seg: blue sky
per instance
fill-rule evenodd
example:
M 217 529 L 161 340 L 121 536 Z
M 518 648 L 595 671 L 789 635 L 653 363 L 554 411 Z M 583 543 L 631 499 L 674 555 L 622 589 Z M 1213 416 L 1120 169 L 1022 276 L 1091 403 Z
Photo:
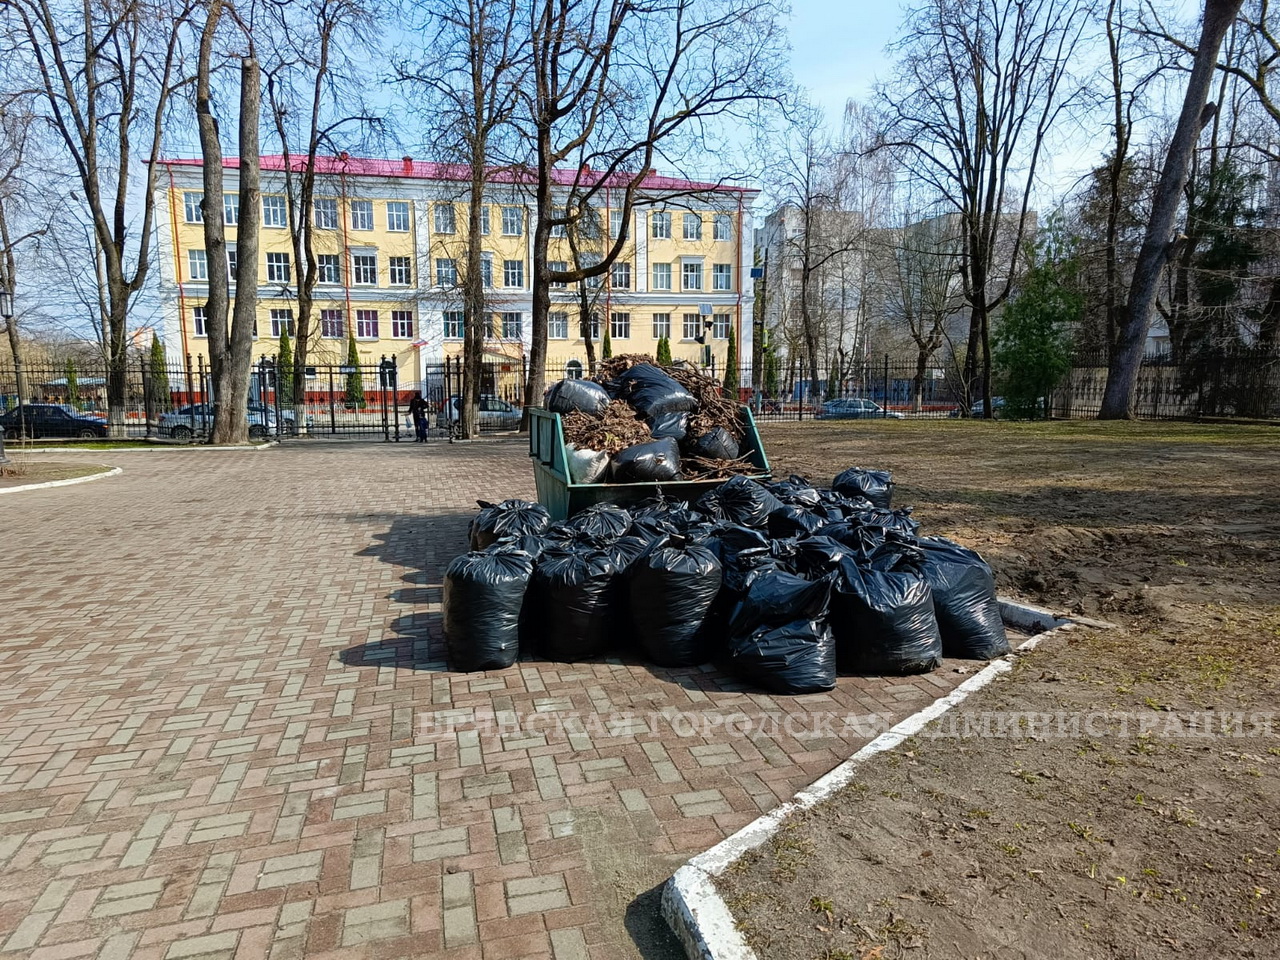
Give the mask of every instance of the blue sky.
M 792 50 L 792 68 L 796 82 L 807 88 L 814 103 L 825 110 L 829 122 L 838 123 L 846 101 L 851 98 L 865 102 L 870 98 L 873 81 L 887 72 L 888 60 L 884 49 L 896 36 L 904 14 L 904 5 L 896 0 L 852 0 L 792 0 L 790 31 Z

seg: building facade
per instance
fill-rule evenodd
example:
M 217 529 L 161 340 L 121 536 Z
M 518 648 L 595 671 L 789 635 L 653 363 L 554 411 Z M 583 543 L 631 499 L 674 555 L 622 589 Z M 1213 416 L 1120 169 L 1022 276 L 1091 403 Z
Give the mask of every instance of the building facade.
M 428 382 L 428 371 L 463 352 L 462 296 L 468 221 L 468 169 L 455 165 L 339 157 L 319 161 L 312 225 L 319 274 L 314 296 L 308 364 L 344 363 L 353 332 L 362 366 L 394 357 L 402 388 Z M 588 262 L 625 230 L 624 250 L 605 277 L 551 289 L 547 379 L 586 374 L 588 352 L 581 332 L 585 316 L 600 355 L 600 340 L 608 329 L 614 353 L 655 353 L 659 336 L 669 336 L 673 358 L 711 364 L 722 376 L 731 329 L 737 337 L 739 358 L 751 356 L 750 302 L 751 205 L 758 191 L 660 176 L 650 171 L 629 222 L 622 223 L 621 189 L 606 185 L 598 192 L 598 208 L 574 237 L 579 262 Z M 489 316 L 485 358 L 521 370 L 532 341 L 532 200 L 528 178 L 498 173 L 490 185 L 481 217 L 484 278 Z M 208 264 L 203 233 L 201 162 L 186 159 L 165 161 L 157 197 L 163 341 L 174 360 L 208 354 L 203 308 L 208 295 Z M 263 156 L 262 166 L 262 218 L 255 358 L 276 354 L 282 329 L 296 337 L 298 278 L 282 157 Z M 238 210 L 238 160 L 226 160 L 223 207 L 234 296 Z M 573 262 L 569 237 L 552 235 L 549 256 L 552 268 Z M 563 191 L 590 173 L 570 171 L 557 175 Z

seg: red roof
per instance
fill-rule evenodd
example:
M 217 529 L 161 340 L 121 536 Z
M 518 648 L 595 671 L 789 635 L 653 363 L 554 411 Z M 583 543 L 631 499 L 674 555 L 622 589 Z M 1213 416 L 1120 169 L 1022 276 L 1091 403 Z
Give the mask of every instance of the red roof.
M 469 165 L 415 161 L 410 158 L 399 160 L 338 156 L 317 156 L 316 173 L 331 175 L 409 178 L 431 180 L 466 181 L 471 177 Z M 708 191 L 746 193 L 757 193 L 756 189 L 746 186 L 689 180 L 661 175 L 651 169 L 641 184 L 641 189 L 656 191 Z M 558 185 L 594 185 L 602 179 L 602 172 L 589 170 L 577 171 L 571 168 L 554 170 L 553 177 Z M 499 183 L 533 183 L 533 172 L 526 168 L 499 167 L 490 169 L 489 181 Z M 261 169 L 271 171 L 285 170 L 284 158 L 280 155 L 265 155 L 260 158 Z M 622 188 L 631 180 L 633 174 L 618 172 L 607 178 L 604 186 Z M 161 161 L 176 166 L 203 166 L 203 160 L 196 158 L 175 158 Z M 290 166 L 295 171 L 301 171 L 305 165 L 305 157 L 293 157 Z M 232 157 L 223 159 L 224 168 L 239 169 L 239 158 Z

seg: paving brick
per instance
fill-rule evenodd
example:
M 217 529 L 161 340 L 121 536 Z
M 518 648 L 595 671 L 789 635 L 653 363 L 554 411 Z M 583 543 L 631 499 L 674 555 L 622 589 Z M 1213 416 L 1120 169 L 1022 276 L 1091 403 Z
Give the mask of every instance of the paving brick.
M 469 831 L 464 826 L 420 833 L 413 837 L 413 859 L 418 862 L 466 855 L 470 852 Z
M 345 912 L 343 923 L 342 946 L 348 947 L 372 941 L 388 939 L 406 935 L 409 931 L 409 905 L 406 899 L 353 908 Z
M 541 912 L 570 905 L 570 899 L 563 875 L 556 875 L 510 880 L 506 882 L 506 894 L 509 913 L 513 916 L 530 913 Z
M 312 881 L 318 879 L 323 855 L 322 851 L 316 850 L 293 855 L 271 858 L 265 861 L 258 876 L 258 889 L 264 889 L 302 882 Z

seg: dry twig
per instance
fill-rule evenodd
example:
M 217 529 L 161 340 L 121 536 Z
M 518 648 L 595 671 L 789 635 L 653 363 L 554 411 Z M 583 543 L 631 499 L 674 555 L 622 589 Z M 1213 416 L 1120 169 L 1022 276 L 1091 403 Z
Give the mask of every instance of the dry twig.
M 571 443 L 579 448 L 606 452 L 611 456 L 632 445 L 648 442 L 652 438 L 649 426 L 639 418 L 633 409 L 623 401 L 612 401 L 599 418 L 579 412 L 562 415 L 561 421 L 566 443 Z

